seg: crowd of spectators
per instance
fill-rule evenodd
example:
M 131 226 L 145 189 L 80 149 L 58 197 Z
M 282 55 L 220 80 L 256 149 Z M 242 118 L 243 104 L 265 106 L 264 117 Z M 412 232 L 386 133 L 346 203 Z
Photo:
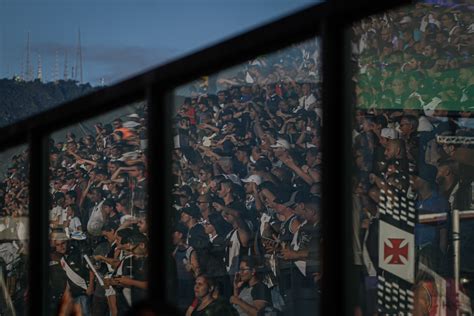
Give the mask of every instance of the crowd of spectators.
M 175 186 L 173 190 L 173 258 L 175 263 L 176 303 L 185 315 L 301 315 L 317 313 L 320 297 L 320 283 L 323 278 L 320 217 L 322 150 L 320 140 L 322 121 L 320 58 L 319 41 L 312 40 L 269 55 L 262 56 L 225 73 L 198 81 L 176 107 L 172 170 Z M 416 200 L 418 215 L 470 208 L 472 195 L 474 118 L 474 72 L 472 56 L 474 27 L 471 7 L 463 4 L 419 4 L 373 17 L 353 26 L 353 52 L 356 113 L 353 134 L 353 174 L 354 262 L 361 272 L 356 315 L 377 315 L 378 233 L 379 204 L 392 191 L 402 192 Z M 51 236 L 50 286 L 52 314 L 65 299 L 85 315 L 121 315 L 146 295 L 147 215 L 146 107 L 136 106 L 132 114 L 115 118 L 110 124 L 96 124 L 95 131 L 80 138 L 68 131 L 64 140 L 52 139 L 50 149 Z M 24 264 L 28 202 L 27 151 L 13 157 L 7 176 L 0 184 L 2 272 L 9 281 L 7 288 L 19 298 L 16 310 L 20 310 L 27 286 L 19 267 Z M 418 260 L 446 279 L 452 278 L 451 260 L 453 253 L 449 217 L 447 221 L 416 223 L 415 235 Z M 469 281 L 474 275 L 474 231 L 470 220 L 461 221 L 461 271 Z M 418 274 L 415 290 L 419 303 L 437 296 L 436 289 Z M 415 304 L 414 314 L 432 313 L 433 305 Z M 463 285 L 471 298 L 472 281 Z
M 118 113 L 111 121 L 98 122 L 89 133 L 82 124 L 83 137 L 78 137 L 70 130 L 54 134 L 50 141 L 50 194 L 51 208 L 49 212 L 50 247 L 49 277 L 50 311 L 51 315 L 59 313 L 67 314 L 69 310 L 79 311 L 83 315 L 124 315 L 132 305 L 146 297 L 147 281 L 148 227 L 146 219 L 147 209 L 147 159 L 146 106 L 138 103 Z M 0 287 L 2 291 L 1 314 L 15 313 L 21 315 L 26 313 L 27 290 L 28 222 L 28 151 L 21 151 L 11 159 L 5 178 L 0 185 L 1 220 L 0 225 L 0 265 L 2 276 Z M 83 256 L 88 255 L 89 263 Z
M 396 192 L 402 192 L 406 197 L 415 199 L 418 218 L 433 213 L 448 213 L 447 220 L 418 222 L 415 227 L 415 239 L 417 260 L 448 281 L 448 297 L 452 289 L 454 251 L 450 220 L 452 209 L 467 210 L 471 208 L 471 183 L 473 179 L 474 155 L 473 139 L 474 133 L 474 65 L 473 61 L 474 37 L 473 9 L 468 2 L 457 1 L 446 4 L 431 1 L 431 3 L 420 3 L 372 17 L 353 26 L 352 54 L 354 65 L 354 75 L 356 112 L 353 132 L 354 184 L 353 188 L 355 264 L 361 269 L 359 304 L 355 314 L 374 315 L 380 307 L 377 303 L 377 282 L 379 255 L 378 236 L 380 208 Z M 461 219 L 460 251 L 461 275 L 467 281 L 461 287 L 473 300 L 474 244 L 473 221 Z M 417 273 L 414 287 L 416 299 L 414 315 L 434 314 L 439 305 L 429 303 L 441 299 L 441 286 L 425 273 Z M 448 300 L 448 310 L 454 310 L 456 305 L 452 296 Z M 449 139 L 442 136 L 454 136 Z
M 172 172 L 175 180 L 174 197 L 175 224 L 172 238 L 175 248 L 173 255 L 176 264 L 177 292 L 176 297 L 179 308 L 188 315 L 222 315 L 218 311 L 225 308 L 226 314 L 245 315 L 306 315 L 318 313 L 320 294 L 320 281 L 323 276 L 321 261 L 320 192 L 322 153 L 320 143 L 322 120 L 320 85 L 319 41 L 312 40 L 266 56 L 260 57 L 225 73 L 203 78 L 190 88 L 191 93 L 180 103 L 176 113 Z
M 84 315 L 124 315 L 133 304 L 146 298 L 147 281 L 148 227 L 146 220 L 147 210 L 147 159 L 146 105 L 138 104 L 127 110 L 133 114 L 118 115 L 110 123 L 100 122 L 94 125 L 94 131 L 79 138 L 71 131 L 64 132 L 65 140 L 51 138 L 50 151 L 50 188 L 52 207 L 49 214 L 51 235 L 50 280 L 51 310 L 52 314 L 69 297 L 70 308 L 79 308 Z
M 17 147 L 16 154 L 12 156 L 10 161 L 4 165 L 5 176 L 0 183 L 0 291 L 1 295 L 0 306 L 0 314 L 8 314 L 13 308 L 20 314 L 24 312 L 23 305 L 24 296 L 27 285 L 26 280 L 28 244 L 28 202 L 29 198 L 28 183 L 28 155 L 27 151 Z

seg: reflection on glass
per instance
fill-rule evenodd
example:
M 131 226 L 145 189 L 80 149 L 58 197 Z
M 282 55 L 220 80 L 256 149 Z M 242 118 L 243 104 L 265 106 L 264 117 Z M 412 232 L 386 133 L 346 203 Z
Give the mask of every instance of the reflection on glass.
M 28 270 L 27 266 L 29 241 L 28 229 L 29 195 L 28 187 L 29 183 L 28 178 L 29 173 L 28 152 L 25 145 L 0 153 L 0 172 L 2 175 L 0 182 L 0 291 L 0 315 L 27 315 L 27 276 Z
M 177 272 L 175 301 L 181 311 L 217 315 L 219 310 L 225 310 L 226 315 L 234 314 L 247 315 L 282 312 L 291 315 L 317 314 L 319 309 L 321 268 L 320 247 L 320 198 L 321 164 L 320 132 L 322 121 L 320 86 L 319 40 L 312 40 L 269 55 L 263 56 L 213 76 L 203 77 L 191 84 L 177 89 L 175 97 L 175 130 L 172 172 L 175 177 L 173 231 L 173 256 Z
M 370 18 L 353 26 L 352 46 L 353 50 L 356 111 L 353 134 L 354 179 L 353 204 L 355 258 L 354 263 L 360 272 L 360 289 L 357 312 L 364 315 L 410 313 L 421 315 L 471 314 L 474 295 L 474 227 L 472 207 L 473 193 L 474 141 L 473 46 L 473 10 L 465 1 L 428 1 Z
M 147 109 L 144 104 L 138 103 L 65 129 L 53 134 L 50 140 L 50 198 L 52 202 L 49 213 L 50 223 L 50 310 L 52 315 L 58 311 L 75 310 L 85 315 L 122 315 L 128 311 L 132 305 L 146 298 L 147 286 L 148 227 L 147 222 L 147 142 L 146 121 Z

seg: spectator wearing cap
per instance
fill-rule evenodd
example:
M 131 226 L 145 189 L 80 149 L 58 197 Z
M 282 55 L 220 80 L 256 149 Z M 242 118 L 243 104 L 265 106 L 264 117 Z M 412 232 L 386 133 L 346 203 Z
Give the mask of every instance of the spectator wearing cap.
M 54 230 L 52 234 L 50 235 L 51 249 L 49 267 L 49 291 L 50 295 L 49 308 L 51 314 L 56 314 L 60 302 L 63 296 L 66 291 L 67 283 L 68 278 L 64 270 L 61 265 L 61 260 L 67 250 L 67 241 L 68 239 L 66 235 L 63 231 Z
M 380 139 L 380 144 L 385 147 L 388 141 L 389 140 L 398 139 L 398 131 L 393 128 L 390 128 L 386 127 L 388 128 L 383 128 L 381 131 L 379 141 Z
M 274 200 L 270 201 L 270 205 L 275 211 L 280 222 L 278 229 L 277 239 L 279 242 L 281 248 L 279 250 L 289 247 L 294 235 L 297 231 L 301 223 L 298 218 L 291 209 L 296 203 L 287 192 L 277 192 Z M 292 267 L 291 263 L 284 259 L 278 258 L 278 274 L 283 291 L 288 290 L 291 286 L 289 279 L 291 279 L 291 271 Z
M 175 248 L 172 254 L 176 264 L 177 280 L 177 305 L 180 311 L 184 312 L 194 299 L 194 292 L 193 288 L 194 284 L 194 278 L 201 273 L 196 253 L 194 249 L 186 243 L 188 229 L 183 223 L 178 223 L 175 227 L 172 234 L 172 241 Z
M 420 215 L 425 214 L 447 212 L 449 209 L 449 204 L 447 199 L 441 195 L 439 193 L 436 187 L 436 176 L 437 170 L 434 166 L 423 164 L 418 168 L 418 174 L 409 175 L 412 182 L 412 188 L 417 195 L 417 199 L 415 207 Z M 437 249 L 437 250 L 445 252 L 447 245 L 447 228 L 444 223 L 439 223 L 436 225 L 429 225 L 417 223 L 415 227 L 415 240 L 416 244 L 420 249 L 428 245 Z
M 140 121 L 140 117 L 138 114 L 134 113 L 127 115 L 128 120 L 127 121 L 122 123 L 122 126 L 126 128 L 135 129 L 137 129 L 140 125 L 141 127 Z
M 186 243 L 195 249 L 198 253 L 198 257 L 199 257 L 201 250 L 205 248 L 209 245 L 209 236 L 205 233 L 204 228 L 199 222 L 201 218 L 201 213 L 199 208 L 194 204 L 189 205 L 191 206 L 184 207 L 181 211 L 180 221 L 188 228 Z
M 320 212 L 320 198 L 315 196 L 311 197 L 295 193 L 286 204 L 293 204 L 292 207 L 298 210 L 304 220 L 298 227 L 289 245 L 282 248 L 280 252 L 282 259 L 289 261 L 293 264 L 289 269 L 280 271 L 286 278 L 282 280 L 283 288 L 284 289 L 283 296 L 287 302 L 289 309 L 296 315 L 303 314 L 307 310 L 317 310 L 319 302 L 319 281 L 321 277 L 321 258 L 320 249 L 321 235 Z M 309 294 L 313 299 L 301 299 Z M 290 273 L 291 278 L 287 279 Z M 296 200 L 301 201 L 296 204 Z
M 69 239 L 64 237 L 64 231 L 60 229 L 57 233 L 53 232 L 51 238 L 55 246 L 56 255 L 61 258 L 59 261 L 66 274 L 68 287 L 66 290 L 71 295 L 74 305 L 79 305 L 83 315 L 90 315 L 90 306 L 89 297 L 87 297 L 93 293 L 93 282 L 82 256 L 82 252 L 80 244 L 76 243 L 69 243 Z
M 220 292 L 224 297 L 229 298 L 231 294 L 231 285 L 224 260 L 226 253 L 226 235 L 232 230 L 232 226 L 224 220 L 221 214 L 213 213 L 209 215 L 208 220 L 204 220 L 203 223 L 205 231 L 209 236 L 210 244 L 206 251 L 206 261 L 201 271 L 214 278 L 219 285 Z
M 277 157 L 280 155 L 284 152 L 289 151 L 291 147 L 290 143 L 285 139 L 281 138 L 278 138 L 275 142 L 274 144 L 270 145 L 270 146 L 273 150 L 274 155 Z
M 256 212 L 257 208 L 257 204 L 259 204 L 259 210 L 261 207 L 261 201 L 259 196 L 258 187 L 262 182 L 262 178 L 260 176 L 256 175 L 251 175 L 241 181 L 244 183 L 244 186 L 246 194 L 245 206 L 248 211 L 255 210 Z

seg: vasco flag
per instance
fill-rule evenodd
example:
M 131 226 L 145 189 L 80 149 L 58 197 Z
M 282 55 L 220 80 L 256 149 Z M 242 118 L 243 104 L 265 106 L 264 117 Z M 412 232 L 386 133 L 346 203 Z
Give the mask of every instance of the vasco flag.
M 384 270 L 408 282 L 412 283 L 414 282 L 415 262 L 415 255 L 414 234 L 408 232 L 400 229 L 380 219 L 379 256 L 379 267 Z

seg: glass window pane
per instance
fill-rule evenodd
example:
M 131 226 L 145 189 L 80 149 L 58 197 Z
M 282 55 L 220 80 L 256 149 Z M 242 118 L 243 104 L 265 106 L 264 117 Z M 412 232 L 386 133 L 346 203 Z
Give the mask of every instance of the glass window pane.
M 0 172 L 1 176 L 0 189 L 0 299 L 0 314 L 9 315 L 26 315 L 28 302 L 26 297 L 28 284 L 28 274 L 29 224 L 28 218 L 29 212 L 29 191 L 28 187 L 29 183 L 28 179 L 29 173 L 29 159 L 27 147 L 23 145 L 2 152 L 0 155 Z
M 471 303 L 474 299 L 474 235 L 472 215 L 474 158 L 473 89 L 473 8 L 465 1 L 427 1 L 369 18 L 353 26 L 352 49 L 355 90 L 354 101 L 355 113 L 353 130 L 354 186 L 353 198 L 354 238 L 354 263 L 360 273 L 361 293 L 357 308 L 368 315 L 377 312 L 384 314 L 412 313 L 418 315 L 441 315 L 453 313 L 472 313 Z
M 322 153 L 320 146 L 320 133 L 322 121 L 321 96 L 320 43 L 317 38 L 261 57 L 216 74 L 204 77 L 175 90 L 175 129 L 172 172 L 175 179 L 173 197 L 175 214 L 171 220 L 173 225 L 173 256 L 177 271 L 176 294 L 172 298 L 181 311 L 224 308 L 229 315 L 233 311 L 245 316 L 251 310 L 285 311 L 286 315 L 313 315 L 319 307 L 321 267 L 320 260 L 320 193 Z
M 147 183 L 147 128 L 146 124 L 147 107 L 143 101 L 66 128 L 51 135 L 50 156 L 50 198 L 52 202 L 49 213 L 51 250 L 50 255 L 50 302 L 51 314 L 60 309 L 72 308 L 81 310 L 83 315 L 108 315 L 124 314 L 135 304 L 147 297 L 147 267 L 148 247 L 147 202 L 148 198 Z
M 98 3 L 87 1 L 71 0 L 67 2 L 58 0 L 20 1 L 5 0 L 0 3 L 0 92 L 2 96 L 1 105 L 0 126 L 7 125 L 101 88 L 115 83 L 156 66 L 201 49 L 219 41 L 319 2 L 315 0 L 276 1 L 269 5 L 267 1 L 222 1 L 208 0 L 199 2 L 179 1 L 122 0 L 118 1 L 105 0 Z M 253 7 L 249 11 L 247 5 Z

